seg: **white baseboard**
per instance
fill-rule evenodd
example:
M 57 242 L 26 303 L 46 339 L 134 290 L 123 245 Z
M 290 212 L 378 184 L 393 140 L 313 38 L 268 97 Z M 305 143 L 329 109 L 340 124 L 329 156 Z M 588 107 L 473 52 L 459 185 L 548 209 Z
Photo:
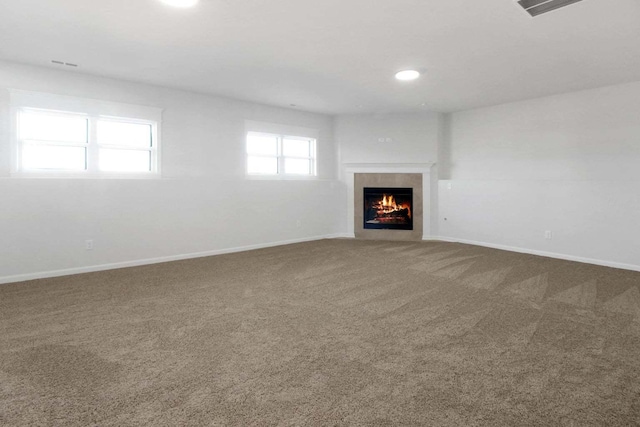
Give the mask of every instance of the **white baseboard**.
M 9 283 L 86 273 L 145 265 L 196 258 L 233 253 L 265 248 L 326 239 L 345 238 L 355 238 L 355 235 L 347 233 L 339 233 L 327 235 L 317 236 L 251 245 L 193 253 L 183 254 L 121 262 L 80 267 L 0 277 L 0 285 Z M 438 236 L 423 237 L 423 241 L 442 241 L 468 244 L 515 252 L 548 257 L 597 265 L 635 271 L 640 271 L 640 265 L 628 264 L 569 255 L 504 245 Z
M 160 257 L 143 259 L 113 263 L 48 271 L 0 277 L 0 285 L 10 283 L 78 274 L 145 265 L 196 258 L 239 252 L 298 243 L 327 239 L 349 237 L 345 234 L 331 234 L 329 235 L 317 236 L 273 242 L 237 247 L 220 249 L 194 253 L 173 255 Z
M 434 237 L 424 238 L 425 241 L 441 241 L 467 244 L 486 247 L 503 250 L 541 256 L 565 260 L 585 263 L 621 269 L 636 271 L 640 271 L 640 265 L 636 265 L 616 262 L 589 258 L 582 257 L 558 253 L 543 251 L 497 244 L 461 239 L 445 237 L 439 236 L 441 237 Z

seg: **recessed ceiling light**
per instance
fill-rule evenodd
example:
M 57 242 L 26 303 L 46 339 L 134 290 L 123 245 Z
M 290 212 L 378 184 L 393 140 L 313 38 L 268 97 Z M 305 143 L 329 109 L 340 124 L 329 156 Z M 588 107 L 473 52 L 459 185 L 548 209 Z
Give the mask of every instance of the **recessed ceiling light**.
M 395 76 L 396 79 L 404 81 L 414 80 L 420 77 L 420 72 L 415 70 L 404 70 L 396 73 Z
M 187 8 L 195 6 L 198 2 L 200 0 L 159 0 L 162 2 L 168 5 L 179 8 Z

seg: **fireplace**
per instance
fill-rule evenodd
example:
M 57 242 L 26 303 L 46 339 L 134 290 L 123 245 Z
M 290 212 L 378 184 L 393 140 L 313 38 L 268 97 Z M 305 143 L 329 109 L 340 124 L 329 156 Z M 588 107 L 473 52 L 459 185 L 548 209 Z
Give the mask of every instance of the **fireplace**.
M 364 221 L 363 225 L 364 229 L 412 230 L 413 230 L 413 188 L 364 187 L 364 208 L 363 215 Z
M 428 163 L 410 164 L 369 164 L 355 163 L 344 165 L 344 175 L 347 186 L 347 235 L 356 239 L 373 240 L 406 241 L 420 241 L 431 236 L 430 225 L 433 219 L 430 214 L 431 202 L 431 188 L 437 183 L 431 179 L 430 171 L 433 164 Z M 365 228 L 364 211 L 364 188 L 412 188 L 411 213 L 412 228 L 408 230 L 396 229 L 377 229 Z

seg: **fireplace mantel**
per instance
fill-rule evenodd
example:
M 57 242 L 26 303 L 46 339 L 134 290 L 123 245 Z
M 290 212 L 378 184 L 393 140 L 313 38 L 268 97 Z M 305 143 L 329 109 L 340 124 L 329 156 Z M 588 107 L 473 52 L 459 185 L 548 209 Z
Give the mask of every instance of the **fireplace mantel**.
M 436 163 L 343 163 L 343 170 L 345 174 L 364 173 L 423 173 L 430 174 L 431 169 Z
M 355 237 L 354 226 L 354 178 L 355 174 L 360 173 L 365 174 L 369 173 L 376 174 L 423 174 L 422 198 L 423 200 L 423 239 L 428 239 L 432 235 L 431 220 L 434 214 L 434 208 L 435 204 L 431 196 L 435 194 L 435 189 L 437 185 L 432 176 L 432 169 L 436 163 L 344 163 L 342 166 L 342 175 L 347 186 L 347 235 L 350 237 Z

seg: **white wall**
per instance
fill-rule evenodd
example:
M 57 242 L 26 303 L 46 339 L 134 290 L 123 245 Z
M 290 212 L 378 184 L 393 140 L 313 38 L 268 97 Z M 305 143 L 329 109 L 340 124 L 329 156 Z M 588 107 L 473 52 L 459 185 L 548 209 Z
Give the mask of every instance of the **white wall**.
M 48 275 L 58 270 L 79 271 L 106 264 L 125 264 L 148 259 L 178 257 L 194 253 L 223 251 L 235 248 L 307 239 L 339 233 L 344 227 L 342 214 L 326 214 L 325 201 L 344 197 L 344 186 L 337 181 L 336 152 L 333 135 L 333 118 L 326 116 L 254 104 L 170 89 L 0 61 L 0 282 Z M 37 91 L 159 107 L 164 109 L 162 128 L 162 180 L 104 179 L 36 179 L 12 178 L 9 174 L 9 88 Z M 247 180 L 244 175 L 244 120 L 252 120 L 318 129 L 318 181 L 279 181 Z M 86 239 L 94 239 L 95 250 L 86 251 L 83 244 Z
M 440 233 L 442 237 L 556 254 L 564 257 L 587 259 L 612 265 L 640 269 L 640 229 L 638 222 L 640 211 L 640 82 L 554 96 L 452 114 L 447 119 L 448 124 L 440 160 L 440 174 L 447 179 L 440 182 Z M 544 240 L 544 230 L 552 230 L 553 240 Z
M 383 114 L 341 115 L 336 118 L 336 139 L 339 143 L 340 163 L 385 163 L 389 164 L 406 163 L 427 163 L 436 161 L 439 136 L 440 115 L 427 113 L 415 114 Z M 384 138 L 384 142 L 379 141 Z
M 170 258 L 346 233 L 347 225 L 346 203 L 332 203 L 333 215 L 324 210 L 326 200 L 346 200 L 346 184 L 337 180 L 340 164 L 369 163 L 399 164 L 439 162 L 431 176 L 444 178 L 432 195 L 434 222 L 431 233 L 447 238 L 583 259 L 640 269 L 640 227 L 636 224 L 640 206 L 640 82 L 532 100 L 446 115 L 430 114 L 347 115 L 336 118 L 146 85 L 36 67 L 0 62 L 0 282 L 47 275 L 53 272 L 89 270 L 96 266 L 134 264 L 142 260 Z M 55 179 L 21 179 L 9 177 L 9 88 L 32 90 L 164 108 L 162 180 Z M 319 181 L 257 181 L 244 178 L 244 120 L 268 122 L 318 129 Z M 94 239 L 95 250 L 85 251 L 84 240 Z M 553 231 L 553 240 L 544 240 L 544 230 Z

